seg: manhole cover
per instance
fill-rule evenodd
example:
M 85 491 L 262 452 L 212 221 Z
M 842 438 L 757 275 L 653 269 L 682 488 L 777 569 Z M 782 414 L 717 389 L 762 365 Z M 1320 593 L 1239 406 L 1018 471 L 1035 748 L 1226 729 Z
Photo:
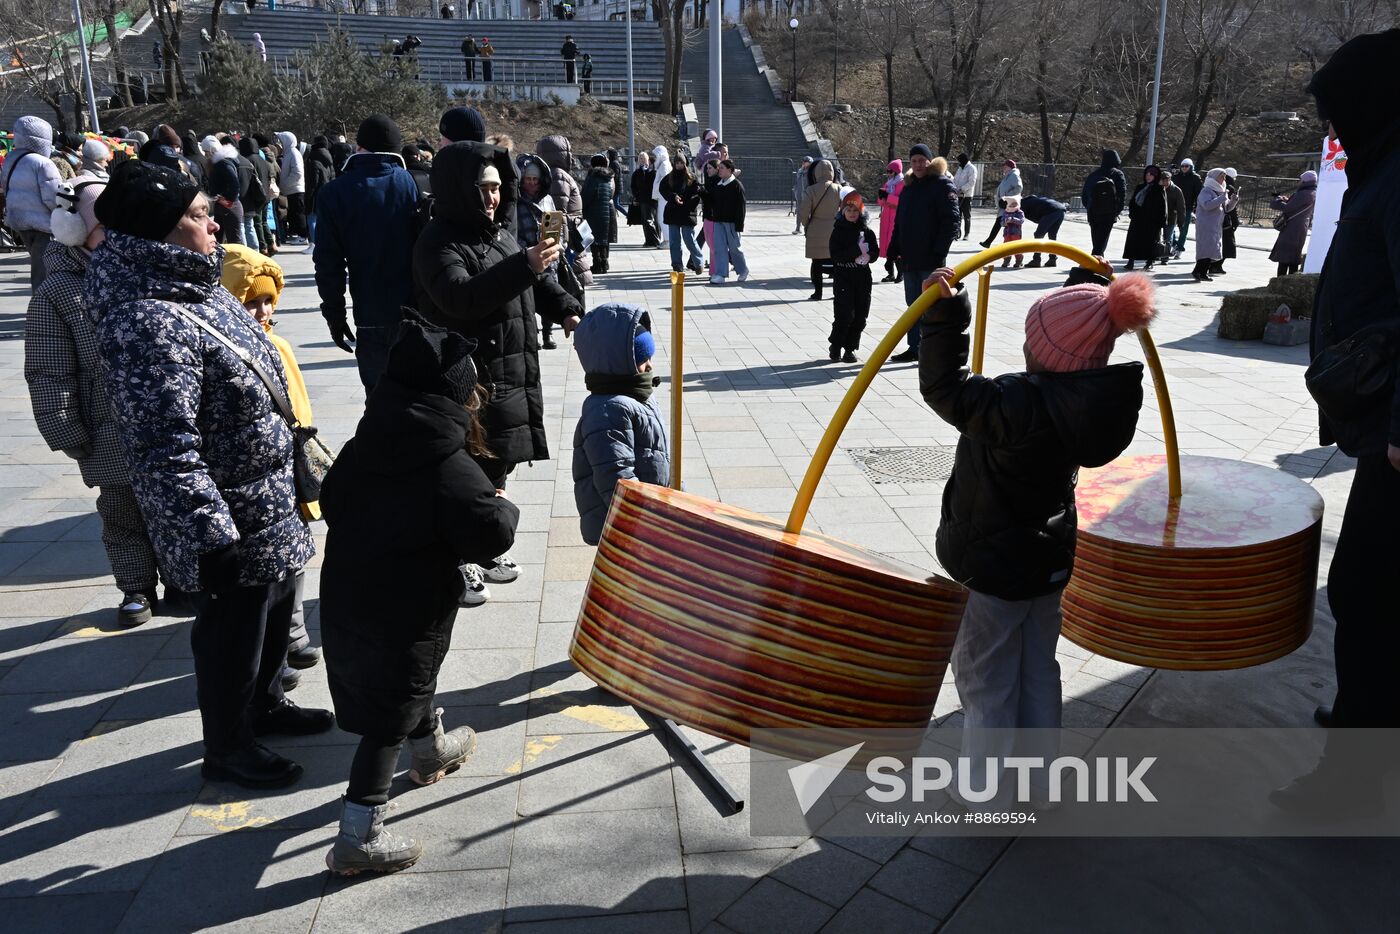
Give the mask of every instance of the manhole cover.
M 848 449 L 848 453 L 871 481 L 876 484 L 900 483 L 905 484 L 943 482 L 952 474 L 956 445 L 895 447 Z

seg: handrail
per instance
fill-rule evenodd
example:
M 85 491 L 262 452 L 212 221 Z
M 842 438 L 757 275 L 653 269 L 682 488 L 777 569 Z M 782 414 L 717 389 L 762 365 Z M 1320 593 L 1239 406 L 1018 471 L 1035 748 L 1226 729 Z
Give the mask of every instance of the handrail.
M 1001 243 L 968 258 L 953 268 L 953 276 L 944 289 L 931 288 L 925 291 L 906 310 L 874 349 L 839 405 L 817 447 L 799 488 L 785 528 L 786 533 L 801 533 L 817 487 L 844 430 L 864 394 L 899 341 L 937 300 L 951 293 L 951 288 L 968 275 L 986 265 L 1011 255 L 1040 252 L 1059 255 L 1111 278 L 1113 274 L 1111 264 L 1077 247 L 1055 241 L 1022 240 Z M 1138 333 L 1153 379 L 1163 424 L 1169 480 L 1169 494 L 1173 503 L 1181 498 L 1180 464 L 1174 417 L 1161 362 L 1149 333 L 1145 327 Z M 985 331 L 985 310 L 983 306 L 978 331 Z M 987 277 L 980 280 L 984 285 L 991 280 Z

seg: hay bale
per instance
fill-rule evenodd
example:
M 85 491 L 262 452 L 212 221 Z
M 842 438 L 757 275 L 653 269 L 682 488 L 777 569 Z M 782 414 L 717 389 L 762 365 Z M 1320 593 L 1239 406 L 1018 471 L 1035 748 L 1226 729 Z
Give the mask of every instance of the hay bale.
M 1219 317 L 1218 338 L 1229 340 L 1261 340 L 1269 317 L 1281 304 L 1287 303 L 1286 297 L 1267 288 L 1244 289 L 1224 296 Z
M 1319 276 L 1314 274 L 1277 277 L 1270 279 L 1267 289 L 1277 294 L 1283 295 L 1294 317 L 1311 317 Z

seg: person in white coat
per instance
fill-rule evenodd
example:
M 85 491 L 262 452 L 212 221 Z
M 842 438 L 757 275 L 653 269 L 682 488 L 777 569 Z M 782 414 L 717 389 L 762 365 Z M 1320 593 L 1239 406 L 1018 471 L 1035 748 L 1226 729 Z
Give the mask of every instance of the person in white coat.
M 305 177 L 304 160 L 295 135 L 287 131 L 275 134 L 283 150 L 279 171 L 278 183 L 282 193 L 287 199 L 287 223 L 289 234 L 286 244 L 306 244 L 308 231 L 305 210 Z
M 32 290 L 37 290 L 46 275 L 44 253 L 52 237 L 51 214 L 57 204 L 56 196 L 62 180 L 55 164 L 50 157 L 53 150 L 53 130 L 51 125 L 37 116 L 22 116 L 15 123 L 13 129 L 13 148 L 3 163 L 3 189 L 6 195 L 5 222 L 15 231 L 30 257 L 30 281 Z
M 671 165 L 670 154 L 665 146 L 657 145 L 652 149 L 652 165 L 659 167 L 653 185 L 653 197 L 656 207 L 656 215 L 658 219 L 659 241 L 657 249 L 664 248 L 668 241 L 669 234 L 666 226 L 660 219 L 664 217 L 665 202 L 660 193 L 660 185 L 666 174 L 659 168 Z
M 970 238 L 971 212 L 973 198 L 977 196 L 980 178 L 976 164 L 972 163 L 965 152 L 958 155 L 959 168 L 954 175 L 954 186 L 958 194 L 962 226 L 962 234 L 954 239 L 963 240 Z
M 1007 158 L 1002 165 L 1002 178 L 996 190 L 996 196 L 998 200 L 998 210 L 994 224 L 987 238 L 980 243 L 984 249 L 989 248 L 1002 227 L 1002 216 L 1008 198 L 1020 198 L 1023 193 L 1023 186 L 1020 172 L 1015 161 Z

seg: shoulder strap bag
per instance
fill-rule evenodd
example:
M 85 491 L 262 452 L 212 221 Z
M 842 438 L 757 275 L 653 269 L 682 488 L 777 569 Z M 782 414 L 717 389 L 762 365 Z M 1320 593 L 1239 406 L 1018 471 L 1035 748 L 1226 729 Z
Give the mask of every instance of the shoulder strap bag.
M 318 502 L 322 483 L 334 460 L 334 453 L 319 437 L 316 427 L 300 425 L 293 412 L 289 401 L 279 382 L 255 359 L 210 323 L 179 305 L 174 305 L 177 311 L 235 354 L 263 383 L 280 413 L 291 429 L 294 444 L 293 459 L 294 482 L 299 509 L 304 519 L 314 521 L 321 518 Z

